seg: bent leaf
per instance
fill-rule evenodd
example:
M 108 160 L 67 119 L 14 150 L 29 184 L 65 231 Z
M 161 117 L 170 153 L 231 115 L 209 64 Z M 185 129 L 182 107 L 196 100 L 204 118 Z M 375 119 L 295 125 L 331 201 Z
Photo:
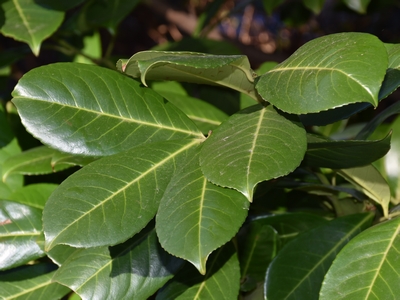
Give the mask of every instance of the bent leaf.
M 232 116 L 218 127 L 205 142 L 201 151 L 200 162 L 202 171 L 207 179 L 217 185 L 236 189 L 246 196 L 252 202 L 253 191 L 257 183 L 285 175 L 293 171 L 302 161 L 306 148 L 306 134 L 304 128 L 281 115 L 271 106 L 264 107 L 257 105 L 241 111 Z
M 202 134 L 188 117 L 152 90 L 141 87 L 139 83 L 117 72 L 96 66 L 70 63 L 58 63 L 37 68 L 27 73 L 20 80 L 12 94 L 23 124 L 36 137 L 46 144 L 63 152 L 93 156 L 105 156 L 126 150 L 143 143 L 190 137 L 201 138 Z
M 377 107 L 378 102 L 378 94 L 388 66 L 388 55 L 384 45 L 377 37 L 363 33 L 338 33 L 318 38 L 309 42 L 301 47 L 285 61 L 259 78 L 256 88 L 262 98 L 284 111 L 296 114 L 304 114 L 318 112 L 357 102 L 367 102 Z
M 114 245 L 125 241 L 143 228 L 155 215 L 162 196 L 180 160 L 184 158 L 189 149 L 199 144 L 199 140 L 187 140 L 173 141 L 144 145 L 112 156 L 103 158 L 86 166 L 69 177 L 55 190 L 47 202 L 43 212 L 44 230 L 46 241 L 46 251 L 58 244 L 65 244 L 75 247 L 92 247 Z
M 331 300 L 340 299 L 344 300 L 359 299 L 397 299 L 400 292 L 400 285 L 398 284 L 400 280 L 400 261 L 398 257 L 400 249 L 400 217 L 377 225 L 368 229 L 361 233 L 348 243 L 337 256 L 331 267 L 325 277 L 320 294 L 320 300 Z
M 305 232 L 289 243 L 282 249 L 269 266 L 266 276 L 265 283 L 265 298 L 270 300 L 293 299 L 299 299 L 306 298 L 310 300 L 317 299 L 324 276 L 337 254 L 344 246 L 351 239 L 365 229 L 372 223 L 373 214 L 354 214 L 347 216 L 338 218 L 323 225 Z
M 245 197 L 236 191 L 216 186 L 208 181 L 201 172 L 199 164 L 199 148 L 196 153 L 191 155 L 180 169 L 176 172 L 162 198 L 156 217 L 156 229 L 158 237 L 163 248 L 170 253 L 189 261 L 198 269 L 201 274 L 206 274 L 206 261 L 211 252 L 227 242 L 236 234 L 246 217 L 249 204 Z
M 117 63 L 118 70 L 126 74 L 135 78 L 140 78 L 143 84 L 146 85 L 146 80 L 170 80 L 187 82 L 191 82 L 199 84 L 205 84 L 218 85 L 230 88 L 249 95 L 253 98 L 257 99 L 256 93 L 254 87 L 254 78 L 255 74 L 251 69 L 250 64 L 246 56 L 242 55 L 215 55 L 192 52 L 143 51 L 135 54 L 129 59 L 120 59 Z

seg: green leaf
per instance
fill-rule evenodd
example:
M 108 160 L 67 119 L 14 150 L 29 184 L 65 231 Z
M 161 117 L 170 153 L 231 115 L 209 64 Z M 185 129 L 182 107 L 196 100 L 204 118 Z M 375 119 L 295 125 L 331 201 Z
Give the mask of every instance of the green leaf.
M 159 91 L 158 93 L 177 107 L 178 107 L 191 119 L 204 134 L 208 134 L 210 130 L 215 128 L 220 125 L 220 123 L 228 118 L 228 115 L 223 112 L 214 106 L 204 101 L 188 96 L 181 95 L 174 92 Z
M 254 87 L 254 78 L 255 74 L 251 69 L 250 64 L 246 56 L 242 55 L 215 55 L 192 52 L 145 51 L 134 54 L 130 59 L 117 61 L 117 69 L 135 78 L 140 78 L 143 84 L 146 85 L 146 80 L 171 80 L 204 84 L 218 85 L 230 88 L 249 95 L 255 99 L 257 99 L 256 93 Z
M 270 265 L 267 272 L 265 283 L 265 298 L 270 300 L 281 299 L 301 299 L 306 298 L 307 300 L 318 299 L 319 292 L 325 273 L 338 253 L 347 242 L 371 224 L 373 216 L 372 214 L 356 214 L 335 219 L 323 225 L 305 232 L 289 243 L 282 249 Z
M 71 291 L 66 287 L 52 281 L 52 278 L 54 274 L 54 265 L 46 264 L 42 263 L 10 270 L 5 272 L 0 272 L 0 290 L 2 299 L 24 300 L 29 299 L 60 299 Z
M 43 212 L 44 228 L 46 240 L 46 251 L 58 244 L 65 244 L 75 247 L 92 247 L 114 245 L 125 241 L 143 228 L 156 214 L 160 200 L 180 160 L 184 158 L 189 149 L 199 144 L 199 140 L 187 140 L 173 141 L 143 145 L 115 155 L 103 158 L 86 166 L 69 177 L 54 191 L 47 202 Z
M 325 277 L 320 294 L 320 300 L 351 299 L 397 299 L 400 292 L 400 285 L 398 284 L 400 280 L 400 260 L 397 258 L 400 251 L 400 218 L 396 218 L 377 225 L 368 229 L 361 233 L 348 243 L 338 255 Z
M 3 165 L 3 182 L 12 174 L 35 175 L 49 174 L 60 171 L 78 164 L 83 165 L 95 160 L 89 157 L 76 157 L 69 154 L 61 153 L 57 150 L 49 148 L 45 146 L 39 146 L 8 158 Z M 66 162 L 61 158 L 68 158 Z M 54 161 L 54 157 L 58 158 Z M 76 160 L 76 164 L 72 162 Z
M 25 186 L 13 192 L 8 198 L 8 199 L 19 203 L 28 205 L 36 208 L 43 209 L 47 200 L 58 185 L 57 184 L 43 183 L 36 183 L 38 184 L 33 184 Z
M 90 299 L 147 299 L 166 283 L 177 271 L 184 262 L 168 254 L 160 247 L 154 230 L 147 231 L 136 236 L 124 243 L 113 247 L 101 247 L 75 250 L 77 251 L 69 257 L 57 271 L 53 280 L 69 287 L 77 293 L 83 300 Z
M 330 140 L 319 137 L 308 135 L 308 148 L 305 157 L 305 164 L 309 166 L 318 167 L 323 167 L 336 169 L 345 168 L 352 168 L 369 164 L 384 156 L 390 149 L 390 144 L 391 136 L 387 135 L 384 139 L 373 141 L 354 140 L 340 141 Z
M 179 300 L 188 299 L 212 299 L 225 300 L 237 299 L 239 290 L 240 270 L 236 252 L 232 242 L 212 253 L 207 264 L 207 273 L 203 276 L 199 274 L 197 270 L 190 265 L 186 265 L 157 295 L 156 300 L 167 300 L 174 299 Z
M 356 186 L 360 187 L 363 192 L 370 198 L 378 203 L 382 206 L 383 212 L 385 217 L 388 217 L 388 207 L 390 202 L 391 196 L 390 190 L 389 186 L 386 181 L 375 167 L 371 165 L 367 165 L 367 166 L 355 168 L 338 170 L 338 174 L 342 176 L 347 180 Z
M 383 43 L 375 36 L 363 33 L 338 33 L 315 39 L 302 46 L 291 56 L 285 61 L 264 75 L 260 76 L 256 84 L 256 88 L 262 98 L 286 112 L 298 114 L 314 113 L 357 102 L 367 102 L 375 106 L 378 104 L 378 95 L 388 64 L 387 52 Z
M 211 252 L 227 242 L 235 235 L 246 218 L 249 205 L 248 201 L 239 193 L 233 190 L 215 186 L 204 177 L 199 166 L 199 156 L 200 148 L 196 152 L 191 154 L 183 166 L 176 172 L 166 190 L 160 204 L 156 218 L 156 228 L 158 237 L 163 248 L 170 253 L 189 261 L 198 269 L 201 274 L 206 274 L 206 261 Z
M 303 0 L 303 4 L 312 11 L 316 14 L 319 14 L 324 6 L 325 0 Z
M 53 34 L 61 24 L 64 18 L 64 12 L 48 9 L 37 3 L 33 0 L 7 0 L 9 1 L 4 1 L 0 4 L 4 14 L 4 23 L 2 23 L 0 30 L 4 35 L 26 43 L 29 45 L 33 53 L 38 57 L 41 44 L 45 39 Z
M 15 174 L 7 177 L 7 178 L 3 177 L 4 172 L 3 169 L 3 164 L 8 158 L 21 152 L 21 150 L 15 137 L 9 144 L 0 148 L 0 172 L 1 176 L 0 187 L 0 198 L 7 199 L 12 192 L 19 188 L 23 186 L 23 175 Z
M 52 248 L 50 251 L 46 252 L 47 256 L 56 264 L 59 266 L 63 265 L 65 261 L 74 254 L 79 253 L 81 252 L 81 248 L 76 248 L 61 244 Z
M 393 92 L 400 86 L 400 44 L 384 44 L 387 50 L 389 61 L 388 69 L 387 69 L 384 81 L 383 80 L 382 86 L 379 93 L 379 99 L 384 99 Z
M 236 189 L 245 195 L 252 202 L 253 191 L 257 183 L 285 175 L 293 171 L 302 161 L 306 148 L 306 136 L 304 128 L 281 115 L 272 106 L 264 107 L 256 105 L 237 113 L 221 124 L 206 140 L 202 149 L 200 161 L 202 170 L 207 179 L 215 184 Z
M 88 0 L 72 0 L 64 1 L 44 0 L 35 0 L 35 3 L 39 4 L 41 6 L 49 9 L 56 10 L 66 11 L 71 9 Z
M 25 205 L 0 199 L 0 270 L 3 270 L 18 266 L 30 261 L 41 257 L 45 255 L 36 242 L 36 241 L 40 236 L 42 229 L 42 223 L 41 219 L 42 215 L 42 210 Z
M 344 3 L 351 9 L 361 14 L 365 14 L 367 11 L 368 4 L 369 4 L 371 0 L 343 0 Z
M 100 156 L 109 155 L 126 150 L 143 143 L 190 137 L 204 137 L 201 133 L 186 116 L 152 90 L 141 87 L 139 83 L 117 72 L 96 66 L 70 63 L 58 63 L 37 68 L 27 73 L 20 80 L 13 92 L 13 101 L 17 107 L 23 123 L 30 132 L 44 143 L 63 152 L 93 156 Z

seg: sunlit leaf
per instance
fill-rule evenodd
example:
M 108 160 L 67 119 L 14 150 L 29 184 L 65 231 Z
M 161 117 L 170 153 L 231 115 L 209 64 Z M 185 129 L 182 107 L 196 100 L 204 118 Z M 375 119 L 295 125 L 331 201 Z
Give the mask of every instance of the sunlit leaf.
M 38 184 L 33 184 L 22 187 L 13 192 L 8 198 L 8 199 L 19 203 L 28 205 L 36 208 L 43 209 L 47 200 L 58 185 L 57 184 L 43 183 L 36 183 Z
M 36 208 L 10 201 L 0 200 L 0 270 L 3 270 L 18 266 L 30 261 L 41 257 L 45 255 L 36 242 L 40 237 L 42 229 L 42 211 Z
M 318 299 L 319 291 L 326 272 L 338 253 L 348 241 L 365 229 L 371 224 L 373 215 L 371 214 L 355 214 L 336 219 L 318 227 L 305 232 L 289 243 L 282 249 L 269 266 L 266 277 L 265 284 L 265 298 L 270 300 L 293 299 L 301 299 L 305 298 L 308 300 Z
M 236 191 L 216 186 L 211 183 L 203 176 L 199 164 L 199 148 L 196 153 L 192 153 L 183 166 L 176 172 L 162 198 L 156 218 L 156 228 L 158 237 L 163 248 L 170 253 L 189 261 L 198 269 L 201 274 L 205 274 L 206 261 L 211 252 L 227 242 L 236 234 L 246 217 L 249 204 L 245 197 Z
M 126 150 L 143 143 L 190 137 L 202 137 L 201 133 L 187 116 L 182 113 L 156 93 L 148 88 L 141 87 L 140 83 L 114 71 L 96 66 L 70 63 L 58 63 L 37 68 L 29 72 L 22 77 L 13 92 L 13 101 L 17 107 L 23 123 L 28 131 L 45 143 L 63 152 L 93 156 L 104 156 Z
M 378 104 L 378 94 L 388 66 L 388 56 L 384 44 L 375 36 L 363 33 L 338 33 L 315 39 L 302 46 L 291 56 L 285 61 L 267 73 L 261 76 L 256 85 L 256 89 L 263 98 L 284 111 L 296 114 L 312 113 L 322 111 L 352 103 L 361 102 L 367 102 L 375 106 Z
M 370 228 L 361 233 L 348 243 L 337 256 L 325 277 L 320 294 L 320 300 L 332 300 L 341 299 L 345 300 L 360 299 L 397 299 L 400 292 L 400 285 L 398 284 L 400 280 L 400 262 L 399 258 L 400 246 L 400 218 L 396 218 L 377 225 Z
M 4 14 L 4 23 L 0 25 L 0 31 L 5 35 L 26 43 L 29 45 L 33 53 L 37 56 L 39 55 L 40 47 L 43 40 L 53 34 L 61 24 L 64 18 L 64 12 L 60 11 L 52 10 L 46 8 L 37 3 L 33 0 L 7 0 L 1 2 L 0 5 Z
M 100 247 L 84 249 L 79 249 L 67 259 L 56 273 L 53 280 L 69 287 L 77 293 L 83 300 L 100 299 L 141 299 L 146 300 L 167 282 L 181 266 L 183 261 L 168 254 L 160 247 L 154 230 L 147 231 L 136 236 L 124 243 L 113 247 Z
M 237 113 L 221 124 L 206 140 L 202 149 L 200 162 L 202 170 L 207 179 L 215 184 L 236 189 L 242 193 L 251 201 L 254 189 L 258 182 L 286 175 L 295 169 L 300 164 L 306 150 L 306 137 L 305 130 L 298 124 L 291 121 L 278 113 L 272 106 L 264 107 L 256 105 Z
M 43 212 L 44 228 L 46 239 L 46 251 L 58 244 L 65 244 L 75 247 L 92 247 L 118 244 L 126 240 L 138 232 L 154 217 L 163 193 L 171 178 L 180 159 L 184 158 L 189 149 L 199 144 L 198 140 L 188 140 L 173 141 L 143 145 L 115 155 L 103 158 L 86 166 L 69 177 L 54 191 L 47 202 Z

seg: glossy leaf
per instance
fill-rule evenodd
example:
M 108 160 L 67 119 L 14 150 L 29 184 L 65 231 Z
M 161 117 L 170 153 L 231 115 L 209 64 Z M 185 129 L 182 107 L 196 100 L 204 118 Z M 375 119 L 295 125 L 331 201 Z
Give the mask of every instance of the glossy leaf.
M 365 194 L 373 200 L 380 204 L 382 206 L 383 212 L 385 217 L 388 217 L 388 211 L 391 195 L 389 186 L 385 180 L 377 169 L 371 165 L 367 165 L 367 166 L 355 168 L 338 170 L 340 171 L 337 172 L 347 180 L 356 186 L 360 187 Z
M 367 7 L 371 0 L 343 0 L 344 3 L 351 9 L 359 13 L 363 14 L 367 12 Z
M 315 39 L 302 46 L 291 56 L 285 61 L 267 73 L 261 76 L 256 85 L 257 90 L 262 98 L 284 111 L 296 114 L 314 113 L 357 102 L 367 102 L 375 106 L 378 104 L 378 95 L 388 64 L 387 52 L 384 44 L 374 36 L 363 33 L 338 33 Z
M 1 25 L 0 31 L 5 35 L 28 44 L 35 55 L 39 56 L 40 47 L 43 40 L 53 34 L 61 24 L 64 18 L 64 13 L 60 11 L 50 10 L 44 7 L 32 0 L 8 0 L 6 1 L 2 1 L 1 6 L 4 13 L 4 24 Z M 42 22 L 46 19 L 46 23 Z
M 245 195 L 252 202 L 253 191 L 257 183 L 285 175 L 293 171 L 302 161 L 306 148 L 306 137 L 305 130 L 299 125 L 279 114 L 272 106 L 264 107 L 256 105 L 244 110 L 232 116 L 218 127 L 205 142 L 202 149 L 200 161 L 202 170 L 207 179 L 215 184 L 236 189 Z
M 230 240 L 238 231 L 246 217 L 249 204 L 245 197 L 236 191 L 220 187 L 208 182 L 202 173 L 199 164 L 199 148 L 196 153 L 192 153 L 183 166 L 176 172 L 162 198 L 156 218 L 156 228 L 158 237 L 163 248 L 170 253 L 189 261 L 198 269 L 201 274 L 206 274 L 206 262 L 210 253 Z
M 257 97 L 254 88 L 254 79 L 255 73 L 251 70 L 249 61 L 246 56 L 240 55 L 215 55 L 192 52 L 175 52 L 153 51 L 145 51 L 134 54 L 130 59 L 118 61 L 117 66 L 118 70 L 127 74 L 135 78 L 140 78 L 145 86 L 147 80 L 171 80 L 187 82 L 193 82 L 199 84 L 207 84 L 224 86 L 247 94 L 256 99 Z
M 8 198 L 8 199 L 19 203 L 28 205 L 36 208 L 43 209 L 47 200 L 50 196 L 53 191 L 57 188 L 58 184 L 42 183 L 36 183 L 38 184 L 33 184 L 25 186 L 13 192 Z
M 385 78 L 382 85 L 379 95 L 379 99 L 385 98 L 397 89 L 400 85 L 400 44 L 384 44 L 387 50 L 389 61 L 388 69 L 387 69 Z
M 157 295 L 156 300 L 165 300 L 174 299 L 179 300 L 188 299 L 218 299 L 225 300 L 237 299 L 239 290 L 240 270 L 236 252 L 232 243 L 229 243 L 211 254 L 207 266 L 207 273 L 204 275 L 199 274 L 197 270 L 190 265 L 186 265 Z
M 49 148 L 45 146 L 39 146 L 8 158 L 3 165 L 3 181 L 12 174 L 33 175 L 37 175 L 48 174 L 66 169 L 75 165 L 83 165 L 95 160 L 89 157 L 84 157 L 74 156 L 65 153 L 61 153 L 57 150 Z
M 47 202 L 43 212 L 44 228 L 46 239 L 46 251 L 58 244 L 65 244 L 75 247 L 94 247 L 118 244 L 128 239 L 138 232 L 154 217 L 164 191 L 180 159 L 184 158 L 189 149 L 197 145 L 200 141 L 187 139 L 185 140 L 148 144 L 108 157 L 103 158 L 88 165 L 67 178 L 53 193 Z
M 124 243 L 114 247 L 102 247 L 83 249 L 78 250 L 66 260 L 54 276 L 53 280 L 69 287 L 75 291 L 83 300 L 90 299 L 147 299 L 166 283 L 177 271 L 184 262 L 168 254 L 160 247 L 154 229 L 143 234 L 136 236 Z
M 30 132 L 44 143 L 63 152 L 93 156 L 100 156 L 109 155 L 126 150 L 143 143 L 190 137 L 202 137 L 201 133 L 189 119 L 172 105 L 150 89 L 141 87 L 139 83 L 117 72 L 96 66 L 70 63 L 58 63 L 37 68 L 27 73 L 20 80 L 12 94 L 14 103 L 17 107 L 23 123 Z
M 18 266 L 30 261 L 41 257 L 45 255 L 36 242 L 40 237 L 42 229 L 42 223 L 41 219 L 42 215 L 42 210 L 14 202 L 4 200 L 0 200 L 0 270 L 3 270 Z
M 338 218 L 326 224 L 310 230 L 300 235 L 282 249 L 270 265 L 267 272 L 265 283 L 265 298 L 270 300 L 281 299 L 294 299 L 305 298 L 310 300 L 318 298 L 319 291 L 326 272 L 338 253 L 348 241 L 365 229 L 371 224 L 373 215 L 371 214 L 356 214 Z
M 370 141 L 356 140 L 339 141 L 324 139 L 319 137 L 308 135 L 308 148 L 305 157 L 305 164 L 309 166 L 332 168 L 336 169 L 343 168 L 352 168 L 369 164 L 384 156 L 390 149 L 390 144 L 391 136 L 387 135 L 383 140 Z
M 81 253 L 82 248 L 76 248 L 69 246 L 61 244 L 54 247 L 49 251 L 46 252 L 47 255 L 56 265 L 61 266 L 68 258 L 77 253 Z
M 52 278 L 54 274 L 54 265 L 44 264 L 42 263 L 18 268 L 4 272 L 0 272 L 0 296 L 4 299 L 22 300 L 31 299 L 52 299 L 56 300 L 61 298 L 71 291 L 68 288 L 52 281 Z
M 322 286 L 319 299 L 323 300 L 348 299 L 397 299 L 400 292 L 400 288 L 399 284 L 400 278 L 400 260 L 397 258 L 400 250 L 400 218 L 396 218 L 377 225 L 368 229 L 361 233 L 348 243 L 337 256 L 326 276 Z

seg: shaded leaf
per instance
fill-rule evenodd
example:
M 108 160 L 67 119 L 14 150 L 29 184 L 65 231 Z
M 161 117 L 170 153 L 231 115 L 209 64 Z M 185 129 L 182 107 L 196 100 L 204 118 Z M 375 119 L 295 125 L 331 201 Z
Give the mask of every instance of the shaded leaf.
M 282 176 L 292 172 L 302 161 L 306 148 L 306 136 L 305 131 L 302 127 L 279 114 L 272 106 L 264 107 L 256 105 L 242 111 L 232 116 L 218 127 L 205 142 L 201 152 L 200 162 L 202 170 L 207 179 L 215 184 L 236 189 L 242 193 L 252 202 L 253 189 L 259 182 Z
M 138 232 L 154 217 L 163 193 L 171 178 L 180 159 L 184 158 L 189 149 L 199 144 L 198 140 L 188 139 L 151 144 L 146 144 L 112 156 L 103 158 L 86 166 L 69 177 L 55 190 L 47 202 L 43 212 L 44 228 L 46 239 L 46 251 L 58 244 L 65 244 L 75 247 L 94 247 L 118 244 L 128 239 Z
M 4 35 L 26 43 L 29 45 L 33 53 L 37 56 L 39 55 L 40 47 L 43 40 L 53 34 L 61 24 L 64 18 L 64 13 L 60 11 L 51 10 L 44 7 L 32 0 L 9 0 L 7 1 L 2 1 L 1 6 L 4 13 L 4 24 L 2 24 L 0 30 Z M 43 20 L 47 20 L 44 24 Z
M 383 80 L 382 86 L 379 93 L 379 99 L 384 99 L 394 91 L 400 86 L 400 44 L 384 44 L 387 50 L 389 61 L 388 69 L 387 69 L 384 81 Z
M 171 80 L 187 82 L 191 82 L 199 84 L 207 84 L 224 86 L 247 94 L 256 99 L 257 97 L 254 88 L 254 79 L 255 73 L 251 70 L 249 61 L 245 55 L 215 55 L 193 52 L 177 52 L 155 51 L 145 51 L 134 54 L 130 59 L 117 61 L 117 69 L 135 78 L 140 78 L 145 86 L 147 80 Z
M 56 273 L 53 280 L 69 287 L 75 291 L 83 300 L 88 299 L 147 299 L 166 283 L 177 271 L 184 262 L 168 254 L 160 247 L 154 229 L 146 232 L 141 233 L 122 244 L 112 247 L 102 247 L 83 249 L 78 250 L 67 259 Z
M 335 258 L 337 254 L 347 242 L 371 224 L 373 216 L 372 214 L 355 214 L 336 219 L 316 228 L 310 230 L 300 235 L 295 239 L 286 245 L 273 260 L 268 269 L 265 282 L 265 298 L 270 300 L 279 299 L 294 299 L 305 298 L 310 300 L 318 298 L 319 291 L 326 272 Z
M 236 234 L 246 217 L 249 204 L 245 197 L 236 191 L 220 187 L 208 182 L 202 173 L 199 164 L 199 155 L 200 149 L 198 148 L 196 153 L 192 153 L 183 166 L 176 172 L 162 198 L 156 217 L 156 228 L 158 237 L 163 248 L 170 253 L 189 261 L 198 269 L 201 274 L 205 274 L 206 261 L 211 252 L 227 242 Z
M 57 188 L 58 184 L 42 183 L 36 183 L 38 184 L 33 184 L 25 186 L 13 192 L 8 198 L 8 199 L 19 203 L 28 205 L 39 209 L 43 209 L 47 200 L 50 196 L 53 191 Z
M 320 294 L 320 300 L 349 299 L 397 299 L 400 292 L 400 288 L 399 284 L 400 278 L 400 260 L 397 258 L 400 250 L 400 238 L 399 234 L 400 226 L 400 217 L 377 225 L 370 228 L 361 233 L 348 243 L 340 252 L 333 263 L 325 277 Z
M 186 116 L 152 90 L 141 87 L 139 83 L 117 72 L 96 66 L 70 63 L 58 63 L 37 68 L 27 73 L 20 80 L 12 94 L 23 124 L 36 137 L 46 144 L 63 152 L 93 156 L 105 156 L 126 150 L 143 143 L 161 141 L 172 139 L 181 139 L 187 137 L 202 137 L 201 133 Z
M 308 134 L 308 148 L 305 157 L 305 164 L 309 166 L 332 168 L 336 169 L 343 168 L 349 168 L 361 166 L 369 164 L 384 156 L 390 150 L 390 145 L 391 135 L 387 135 L 384 139 L 374 141 L 352 140 L 342 141 L 330 140 Z
M 359 13 L 364 14 L 367 12 L 367 7 L 371 0 L 343 0 L 344 3 L 351 9 Z
M 325 0 L 303 0 L 303 4 L 312 11 L 316 14 L 319 14 L 321 11 L 325 2 Z
M 367 165 L 367 166 L 355 168 L 338 170 L 338 174 L 339 174 L 354 185 L 360 187 L 363 192 L 370 198 L 378 203 L 382 206 L 383 212 L 385 217 L 388 217 L 388 209 L 391 197 L 390 188 L 386 181 L 375 167 L 371 165 Z
M 63 1 L 43 0 L 34 0 L 35 2 L 36 3 L 43 7 L 54 10 L 58 10 L 65 11 L 69 10 L 77 6 L 86 1 L 87 0 L 75 0 Z
M 375 36 L 363 33 L 339 33 L 317 38 L 300 47 L 296 52 L 285 61 L 267 73 L 261 76 L 256 85 L 256 89 L 263 98 L 284 111 L 296 114 L 313 113 L 357 102 L 367 102 L 375 106 L 378 104 L 378 95 L 388 64 L 387 52 L 383 43 Z
M 157 295 L 156 299 L 161 300 L 178 299 L 176 300 L 188 299 L 227 299 L 225 300 L 237 299 L 239 291 L 240 271 L 237 255 L 234 247 L 232 243 L 229 243 L 211 254 L 207 266 L 207 273 L 204 275 L 200 275 L 197 270 L 190 265 L 185 265 L 181 270 Z
M 42 229 L 42 223 L 41 219 L 42 215 L 42 210 L 14 202 L 4 200 L 0 200 L 0 270 L 3 270 L 18 266 L 30 261 L 41 257 L 45 255 L 36 242 L 40 237 Z

